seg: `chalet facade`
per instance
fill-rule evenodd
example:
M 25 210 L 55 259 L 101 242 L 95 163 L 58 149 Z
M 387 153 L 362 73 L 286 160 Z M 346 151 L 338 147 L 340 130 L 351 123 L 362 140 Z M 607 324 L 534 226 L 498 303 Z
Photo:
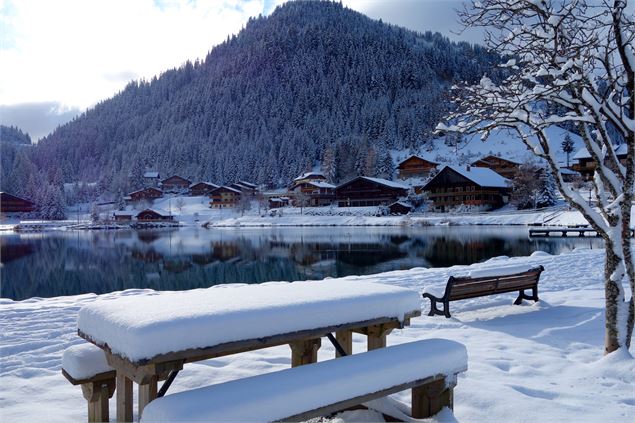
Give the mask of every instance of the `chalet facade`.
M 36 207 L 35 203 L 29 200 L 22 198 L 16 196 L 5 192 L 0 192 L 0 213 L 26 213 L 35 211 Z
M 161 187 L 163 191 L 170 192 L 187 192 L 192 182 L 187 179 L 177 175 L 174 175 L 161 181 Z
M 282 197 L 270 197 L 268 200 L 268 205 L 270 209 L 279 208 L 289 206 L 290 202 L 290 198 L 285 196 L 280 196 Z
M 391 215 L 404 215 L 410 213 L 413 209 L 412 205 L 406 202 L 402 201 L 398 201 L 393 203 L 388 206 L 390 216 Z
M 438 163 L 431 161 L 415 155 L 412 155 L 399 163 L 397 166 L 398 176 L 401 180 L 415 177 L 426 178 L 431 174 L 429 173 L 438 167 Z
M 198 182 L 189 186 L 191 196 L 203 196 L 208 195 L 215 189 L 220 187 L 215 184 L 208 182 Z
M 597 166 L 597 162 L 590 155 L 586 148 L 582 148 L 572 157 L 577 163 L 572 164 L 571 169 L 581 174 L 582 178 L 587 181 L 592 179 Z M 627 144 L 622 144 L 614 149 L 618 159 L 622 165 L 626 165 L 627 155 Z
M 136 214 L 137 221 L 142 222 L 151 222 L 170 221 L 174 221 L 174 216 L 170 215 L 170 214 L 163 210 L 157 209 L 146 209 Z
M 143 175 L 143 182 L 144 186 L 149 186 L 154 187 L 158 186 L 158 185 L 160 181 L 160 175 L 158 171 L 146 171 Z
M 255 195 L 257 191 L 257 185 L 254 184 L 246 181 L 239 181 L 229 185 L 229 187 L 239 191 L 243 194 L 246 195 L 255 196 Z
M 212 191 L 209 196 L 210 200 L 210 208 L 233 208 L 237 206 L 240 201 L 243 194 L 239 189 L 236 189 L 229 186 L 221 186 Z
M 393 203 L 403 197 L 407 196 L 409 187 L 394 181 L 378 178 L 359 176 L 336 187 L 335 190 L 336 200 L 339 207 L 354 207 L 371 206 L 388 205 Z
M 446 212 L 460 205 L 471 206 L 476 209 L 487 210 L 501 207 L 508 202 L 511 189 L 511 181 L 488 168 L 474 167 L 445 166 L 442 170 L 423 187 L 428 194 L 428 198 L 432 201 L 435 211 Z
M 146 200 L 152 200 L 163 197 L 163 191 L 157 188 L 152 187 L 148 187 L 131 193 L 128 195 L 130 202 L 136 202 Z
M 303 206 L 324 206 L 332 204 L 335 200 L 335 192 L 336 186 L 322 180 L 310 181 L 304 180 L 304 182 L 296 183 L 290 190 L 294 198 L 294 202 L 297 207 L 301 201 Z
M 486 168 L 490 169 L 507 179 L 512 179 L 521 166 L 521 163 L 508 159 L 493 155 L 489 155 L 477 160 L 470 164 L 471 167 Z
M 135 214 L 135 212 L 131 211 L 114 211 L 113 213 L 113 217 L 115 221 L 120 222 L 130 222 Z

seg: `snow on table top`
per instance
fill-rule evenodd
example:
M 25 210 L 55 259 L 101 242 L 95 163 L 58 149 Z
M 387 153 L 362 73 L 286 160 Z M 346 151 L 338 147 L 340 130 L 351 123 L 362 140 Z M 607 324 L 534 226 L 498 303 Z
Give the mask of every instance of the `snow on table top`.
M 439 374 L 451 375 L 467 370 L 467 352 L 465 346 L 457 342 L 440 339 L 429 339 L 389 347 L 318 363 L 228 382 L 166 396 L 150 403 L 143 411 L 142 422 L 191 422 L 274 421 L 349 399 Z
M 403 321 L 404 316 L 420 310 L 420 296 L 418 292 L 404 288 L 376 283 L 360 281 L 326 280 L 301 282 L 277 282 L 254 285 L 221 285 L 206 289 L 174 292 L 163 292 L 142 297 L 122 297 L 112 300 L 97 301 L 82 308 L 78 316 L 78 329 L 99 345 L 107 344 L 112 352 L 136 361 L 152 358 L 156 355 L 193 348 L 205 348 L 229 342 L 252 339 L 380 318 L 395 318 Z
M 80 380 L 92 378 L 98 374 L 107 372 L 114 369 L 108 365 L 103 349 L 87 342 L 82 344 L 74 345 L 65 350 L 62 357 L 62 367 L 73 379 Z

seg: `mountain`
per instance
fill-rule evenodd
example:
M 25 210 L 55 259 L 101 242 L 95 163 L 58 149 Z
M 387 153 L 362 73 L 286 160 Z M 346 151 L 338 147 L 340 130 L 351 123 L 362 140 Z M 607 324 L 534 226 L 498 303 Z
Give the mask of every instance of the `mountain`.
M 30 145 L 32 142 L 30 137 L 28 133 L 24 133 L 20 128 L 13 126 L 0 125 L 0 142 L 8 142 L 16 144 L 25 144 Z
M 385 175 L 391 166 L 389 150 L 419 147 L 430 141 L 432 130 L 449 107 L 448 90 L 452 83 L 460 81 L 474 82 L 485 73 L 496 80 L 497 74 L 493 67 L 499 58 L 478 45 L 452 42 L 438 33 L 418 33 L 376 21 L 336 3 L 322 2 L 291 2 L 279 7 L 268 17 L 252 18 L 241 32 L 213 49 L 203 61 L 188 62 L 151 79 L 132 82 L 121 92 L 60 127 L 39 142 L 30 158 L 52 179 L 55 174 L 65 182 L 99 180 L 102 188 L 115 192 L 136 188 L 134 176 L 151 167 L 163 175 L 177 173 L 195 180 L 206 180 L 223 183 L 240 179 L 271 185 L 285 184 L 320 160 L 334 179 L 341 180 L 356 174 Z

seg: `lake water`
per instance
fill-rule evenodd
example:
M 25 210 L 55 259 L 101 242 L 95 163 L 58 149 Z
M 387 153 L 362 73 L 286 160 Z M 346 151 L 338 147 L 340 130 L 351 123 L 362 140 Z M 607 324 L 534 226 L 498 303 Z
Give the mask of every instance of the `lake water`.
M 73 231 L 23 234 L 7 233 L 0 235 L 0 297 L 19 300 L 34 297 L 47 297 L 88 293 L 104 293 L 131 288 L 150 288 L 160 290 L 181 290 L 205 287 L 225 283 L 254 283 L 279 280 L 285 281 L 368 274 L 415 267 L 442 267 L 480 262 L 496 256 L 526 256 L 539 249 L 555 255 L 577 247 L 598 248 L 603 244 L 598 238 L 574 238 L 528 239 L 527 227 L 437 226 L 433 227 L 354 227 L 240 228 L 218 229 L 189 228 L 145 231 Z

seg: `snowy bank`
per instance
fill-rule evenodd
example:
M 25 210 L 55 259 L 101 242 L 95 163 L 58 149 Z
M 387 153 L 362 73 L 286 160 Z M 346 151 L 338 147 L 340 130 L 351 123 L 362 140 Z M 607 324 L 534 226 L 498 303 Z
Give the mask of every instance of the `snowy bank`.
M 464 274 L 494 266 L 541 265 L 545 267 L 539 286 L 540 303 L 512 306 L 515 295 L 510 294 L 453 302 L 453 319 L 425 316 L 429 305 L 422 302 L 424 316 L 412 319 L 411 326 L 388 335 L 388 345 L 394 345 L 420 339 L 443 338 L 457 341 L 467 346 L 469 358 L 468 371 L 460 378 L 455 394 L 455 417 L 462 422 L 503 421 L 564 421 L 595 422 L 599 421 L 626 422 L 635 419 L 635 360 L 625 355 L 602 356 L 604 329 L 603 312 L 604 296 L 602 282 L 603 250 L 577 250 L 567 254 L 553 256 L 536 252 L 530 257 L 510 258 L 500 257 L 478 265 L 431 269 L 418 268 L 361 277 L 341 278 L 347 281 L 377 282 L 421 290 L 430 287 L 444 287 L 449 274 Z M 69 346 L 85 342 L 76 335 L 78 309 L 99 299 L 155 295 L 152 290 L 129 290 L 97 296 L 88 295 L 19 301 L 0 300 L 1 346 L 0 376 L 3 381 L 0 397 L 0 421 L 37 421 L 46 416 L 47 421 L 81 421 L 86 419 L 86 405 L 79 388 L 69 384 L 60 372 L 63 350 Z M 172 393 L 287 368 L 291 364 L 289 347 L 281 346 L 186 365 L 170 389 Z M 367 421 L 379 418 L 376 414 L 356 412 L 337 417 L 345 422 L 355 418 Z M 332 358 L 335 351 L 328 342 L 324 342 L 319 354 L 320 361 Z M 353 345 L 354 352 L 366 350 L 365 338 L 355 335 Z M 446 412 L 432 421 L 448 420 Z M 405 392 L 398 398 L 407 403 L 409 395 Z M 111 401 L 112 416 L 115 402 Z

